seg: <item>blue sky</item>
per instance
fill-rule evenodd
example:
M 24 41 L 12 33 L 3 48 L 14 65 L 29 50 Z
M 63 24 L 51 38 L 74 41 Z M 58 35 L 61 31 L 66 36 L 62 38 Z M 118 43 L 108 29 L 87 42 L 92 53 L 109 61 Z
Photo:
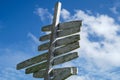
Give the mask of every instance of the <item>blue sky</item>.
M 66 80 L 116 80 L 120 80 L 120 49 L 119 51 L 120 43 L 120 5 L 120 1 L 118 0 L 91 0 L 93 1 L 87 0 L 59 0 L 60 1 L 62 2 L 62 6 L 61 15 L 60 21 L 63 22 L 77 20 L 82 20 L 83 24 L 82 29 L 80 33 L 81 37 L 80 44 L 81 48 L 77 50 L 79 53 L 79 58 L 74 61 L 67 63 L 66 63 L 61 66 L 77 66 L 79 70 L 77 76 L 73 76 Z M 43 43 L 38 41 L 39 37 L 45 33 L 41 32 L 40 30 L 42 26 L 49 24 L 52 22 L 53 10 L 55 4 L 58 0 L 6 0 L 0 0 L 0 63 L 0 70 L 1 68 L 0 75 L 0 80 L 36 80 L 31 76 L 33 75 L 26 75 L 24 74 L 24 70 L 17 71 L 15 67 L 16 67 L 16 64 L 22 61 L 42 53 L 37 51 L 37 49 L 38 45 Z

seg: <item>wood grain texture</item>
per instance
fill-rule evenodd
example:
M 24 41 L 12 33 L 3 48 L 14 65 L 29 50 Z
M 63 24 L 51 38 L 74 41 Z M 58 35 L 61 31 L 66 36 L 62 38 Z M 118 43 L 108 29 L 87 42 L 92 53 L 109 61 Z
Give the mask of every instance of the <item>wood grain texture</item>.
M 57 45 L 55 47 L 66 45 L 68 45 L 69 44 L 77 41 L 80 40 L 80 36 L 78 35 L 74 35 L 60 39 L 57 40 L 53 43 Z M 49 48 L 50 42 L 48 42 L 43 44 L 39 46 L 38 47 L 38 51 L 48 50 Z
M 44 53 L 44 54 L 39 55 L 24 61 L 18 64 L 17 65 L 17 70 L 22 69 L 26 67 L 30 66 L 37 63 L 47 60 L 48 53 Z
M 59 78 L 62 80 L 63 78 L 64 77 L 65 80 L 68 77 L 68 73 L 69 75 L 77 75 L 77 68 L 76 67 L 64 67 L 64 68 L 57 68 L 57 69 L 52 69 L 52 72 L 50 73 L 50 75 L 52 77 L 54 76 L 53 80 L 55 80 Z M 33 73 L 33 76 L 34 78 L 44 78 L 45 77 L 45 72 L 46 70 L 45 69 L 44 70 L 40 70 L 40 71 Z M 67 74 L 67 75 L 64 75 L 64 74 Z M 62 77 L 62 79 L 60 77 Z M 60 76 L 58 77 L 58 76 Z M 62 75 L 61 75 L 62 74 Z M 63 75 L 64 75 L 64 76 Z
M 76 42 L 69 44 L 65 46 L 58 48 L 54 51 L 54 55 L 57 56 L 71 51 L 76 49 L 80 47 L 79 44 L 79 42 Z
M 76 67 L 73 67 L 69 68 L 65 68 L 61 69 L 63 68 L 56 70 L 55 69 L 53 73 L 55 74 L 53 74 L 54 76 L 52 80 L 64 80 L 68 78 L 68 77 L 72 75 L 76 75 L 77 73 L 77 68 Z
M 31 66 L 34 64 L 44 61 L 46 61 L 48 56 L 48 52 L 45 53 L 40 55 L 39 55 L 30 59 L 24 61 L 18 64 L 17 63 L 17 68 L 18 70 L 21 69 Z M 79 48 L 79 42 L 74 42 L 74 43 L 66 45 L 62 47 L 55 49 L 54 53 L 53 51 L 54 57 L 57 57 L 58 56 L 66 53 L 76 49 Z M 74 40 L 73 39 L 73 41 L 74 41 Z
M 65 30 L 71 28 L 73 28 L 77 26 L 81 26 L 82 22 L 83 21 L 71 21 L 69 22 L 59 23 L 59 27 L 60 25 L 59 30 Z M 51 31 L 51 27 L 54 25 L 46 25 L 48 26 L 43 26 L 42 28 L 42 32 L 43 31 L 47 32 L 45 31 Z
M 57 34 L 57 38 L 66 36 L 80 32 L 80 26 L 75 26 L 77 27 L 66 29 L 67 30 L 57 31 L 58 32 L 54 34 Z M 41 36 L 39 40 L 42 41 L 50 40 L 50 38 L 51 34 L 46 34 L 48 35 Z
M 74 59 L 78 57 L 78 53 L 76 52 L 72 52 L 74 53 L 67 54 L 63 56 L 61 56 L 57 58 L 54 59 L 52 63 L 53 66 L 56 65 L 64 63 Z M 47 67 L 47 62 L 44 62 L 44 63 L 33 66 L 26 69 L 26 74 L 33 73 L 34 73 L 40 70 L 48 68 Z

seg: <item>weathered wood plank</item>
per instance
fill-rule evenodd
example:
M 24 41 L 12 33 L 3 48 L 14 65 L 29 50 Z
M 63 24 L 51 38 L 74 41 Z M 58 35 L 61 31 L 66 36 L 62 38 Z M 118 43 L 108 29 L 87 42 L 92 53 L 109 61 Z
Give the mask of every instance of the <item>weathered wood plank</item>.
M 39 39 L 39 41 L 43 41 L 50 40 L 51 34 L 46 34 L 48 35 L 41 36 Z
M 67 62 L 68 61 L 69 61 L 78 57 L 78 53 L 77 52 L 73 52 L 75 53 L 72 53 L 59 57 L 55 59 L 54 58 L 53 65 L 56 65 Z
M 60 75 L 60 73 L 63 73 L 63 74 L 67 72 L 68 70 L 71 70 L 71 75 L 76 75 L 77 74 L 77 68 L 76 67 L 65 67 L 65 68 L 57 68 L 57 69 L 53 69 L 52 72 L 50 74 L 51 77 L 54 76 L 54 79 L 59 76 L 58 75 L 61 77 Z M 33 76 L 34 78 L 44 78 L 45 77 L 45 72 L 46 70 L 45 69 L 44 70 L 40 70 L 40 71 L 33 73 Z M 66 77 L 68 77 L 67 75 Z M 65 72 L 63 73 L 63 72 Z
M 69 44 L 66 46 L 65 46 L 58 48 L 54 51 L 54 54 L 55 56 L 60 55 L 64 53 L 66 53 L 76 49 L 80 47 L 79 44 L 79 42 L 75 42 L 70 44 Z
M 78 53 L 76 52 L 75 52 L 62 56 L 59 57 L 54 59 L 53 61 L 53 65 L 56 65 L 67 62 L 68 61 L 72 60 L 78 57 Z M 45 69 L 46 69 L 47 65 L 47 62 L 44 62 L 44 63 L 33 66 L 26 69 L 26 74 L 33 73 L 34 73 L 40 70 Z
M 80 32 L 80 27 L 75 27 L 73 28 L 72 28 L 58 32 L 58 37 L 61 37 L 73 34 L 79 32 Z
M 43 44 L 39 46 L 38 47 L 38 51 L 48 50 L 50 45 L 50 42 L 48 42 Z
M 25 70 L 26 75 L 27 74 L 39 71 L 39 70 L 46 69 L 47 65 L 48 65 L 47 62 L 43 62 L 43 63 L 30 67 Z
M 51 31 L 51 27 L 54 26 L 52 24 L 50 25 L 43 26 L 41 30 L 44 31 Z
M 73 21 L 61 23 L 59 24 L 60 28 L 58 29 L 62 30 L 65 30 L 70 28 L 81 27 L 82 23 L 82 21 L 80 20 L 76 20 L 78 21 Z
M 69 52 L 76 49 L 80 47 L 79 44 L 78 40 L 77 42 L 74 42 L 70 44 L 62 46 L 62 47 L 55 49 L 54 54 L 55 56 L 65 53 Z M 62 43 L 62 42 L 61 41 L 61 43 Z
M 71 21 L 69 22 L 59 23 L 59 30 L 67 30 L 65 29 L 73 28 L 77 26 L 81 26 L 82 22 L 83 21 Z M 42 27 L 42 31 L 51 31 L 51 29 L 52 25 L 49 25 Z
M 27 60 L 22 62 L 18 64 L 17 63 L 17 68 L 18 70 L 32 65 L 43 61 L 47 60 L 48 54 L 48 52 L 47 52 L 43 54 L 42 54 Z M 79 48 L 79 42 L 74 42 L 76 43 L 69 44 L 66 46 L 60 47 L 62 48 L 57 48 L 54 53 L 55 57 L 61 55 L 65 53 L 76 49 Z M 62 43 L 62 39 L 60 42 Z
M 69 44 L 77 41 L 80 40 L 80 36 L 78 35 L 75 35 L 67 37 L 60 39 L 59 39 L 53 44 L 56 44 L 56 47 Z M 48 42 L 43 44 L 39 46 L 38 47 L 38 51 L 47 50 L 49 47 L 50 43 Z
M 56 34 L 57 34 L 57 37 L 61 37 L 73 34 L 80 32 L 80 27 L 78 26 L 76 27 L 67 29 L 67 30 L 58 31 Z M 46 34 L 48 35 L 41 36 L 39 40 L 42 41 L 49 40 L 51 35 L 52 34 Z
M 52 80 L 64 80 L 68 78 L 68 77 L 72 75 L 76 75 L 77 74 L 76 70 L 77 72 L 77 68 L 76 67 L 73 67 L 69 68 L 63 68 L 56 70 L 53 71 L 54 74 L 52 75 L 55 75 Z
M 57 46 L 66 45 L 70 44 L 79 40 L 80 40 L 80 35 L 74 35 L 60 39 L 57 40 L 56 43 Z
M 33 77 L 36 78 L 44 78 L 46 73 L 46 69 L 42 70 L 40 70 L 34 73 L 33 72 Z
M 48 53 L 44 53 L 44 54 L 39 55 L 30 59 L 24 61 L 18 64 L 17 65 L 17 70 L 27 67 L 40 62 L 47 60 Z

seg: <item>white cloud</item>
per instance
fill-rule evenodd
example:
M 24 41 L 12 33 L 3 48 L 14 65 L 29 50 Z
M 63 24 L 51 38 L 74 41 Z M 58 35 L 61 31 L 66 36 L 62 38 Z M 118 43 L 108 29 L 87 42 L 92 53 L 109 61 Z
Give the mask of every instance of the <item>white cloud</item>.
M 35 38 L 37 37 L 35 36 L 31 33 L 28 33 L 28 35 L 26 35 L 32 39 L 28 39 L 27 41 L 23 41 L 19 43 L 15 44 L 8 45 L 4 47 L 2 46 L 0 46 L 1 47 L 0 50 L 1 56 L 0 54 L 0 58 L 1 64 L 0 62 L 1 67 L 9 67 L 7 66 L 12 67 L 16 67 L 17 64 L 22 61 L 32 57 L 36 55 L 38 55 L 38 52 L 40 54 L 37 49 L 38 49 L 38 45 L 40 44 L 39 39 Z
M 120 20 L 120 13 L 119 15 L 120 11 L 120 5 L 119 7 L 120 3 L 119 0 L 115 1 L 114 2 L 113 7 L 110 8 L 110 11 L 114 14 L 115 14 L 116 17 L 119 22 Z
M 115 14 L 118 15 L 119 14 L 119 10 L 120 6 L 119 7 L 120 3 L 119 1 L 115 1 L 113 4 L 113 7 L 110 8 L 110 11 Z
M 17 71 L 17 70 L 15 70 L 15 68 L 7 67 L 7 68 L 2 68 L 0 67 L 1 71 L 0 71 L 0 80 L 35 80 L 32 76 L 32 75 L 28 75 L 26 76 L 26 74 L 24 73 L 24 71 Z M 38 80 L 36 79 L 36 80 Z
M 0 63 L 1 61 L 0 66 L 0 71 L 1 69 L 0 74 L 0 80 L 35 80 L 32 75 L 26 75 L 24 70 L 16 70 L 16 65 L 22 61 L 23 61 L 32 57 L 36 55 L 38 55 L 38 53 L 37 48 L 33 48 L 33 47 L 37 47 L 34 42 L 34 44 L 33 45 L 33 41 L 29 40 L 28 42 L 19 43 L 6 46 L 5 48 L 1 47 L 0 50 L 1 55 L 0 56 Z M 37 78 L 36 80 L 38 80 Z
M 106 14 L 101 14 L 97 13 L 97 15 L 92 15 L 92 12 L 87 12 L 87 13 L 81 10 L 76 10 L 74 14 L 75 15 L 71 15 L 71 14 L 68 10 L 64 9 L 62 9 L 61 12 L 61 18 L 65 21 L 77 20 L 81 20 L 83 21 L 83 25 L 80 34 L 81 35 L 80 46 L 81 46 L 79 50 L 78 49 L 80 57 L 75 61 L 71 63 L 66 63 L 61 66 L 61 67 L 70 66 L 74 66 L 72 65 L 78 66 L 79 70 L 79 75 L 81 76 L 73 76 L 67 79 L 68 80 L 105 80 L 118 80 L 120 79 L 119 75 L 120 73 L 115 71 L 117 71 L 118 70 L 113 71 L 111 70 L 118 68 L 119 71 L 120 69 L 120 48 L 119 50 L 120 44 L 120 35 L 119 35 L 116 33 L 120 31 L 120 24 L 116 23 L 114 18 L 111 17 Z M 117 8 L 111 8 L 111 11 L 112 9 L 114 13 L 117 13 Z M 50 14 L 48 11 L 46 12 Z M 44 13 L 43 14 L 44 16 Z M 117 77 L 114 77 L 115 76 Z
M 32 50 L 33 49 L 29 48 L 31 51 L 31 53 L 29 50 L 29 52 L 23 49 L 21 50 L 20 46 L 19 49 L 16 49 L 15 45 L 14 47 L 10 48 L 11 47 L 6 48 L 2 48 L 0 49 L 1 57 L 0 55 L 0 60 L 1 64 L 0 62 L 1 67 L 5 67 L 3 68 L 10 67 L 16 67 L 17 64 L 22 61 L 27 59 L 28 58 L 32 57 Z M 25 48 L 24 44 L 22 47 Z
M 105 71 L 110 71 L 112 69 L 116 67 L 120 67 L 120 49 L 119 51 L 120 43 L 120 36 L 116 33 L 120 31 L 120 24 L 117 24 L 113 18 L 108 16 L 108 15 L 101 14 L 97 14 L 97 16 L 91 15 L 88 14 L 81 10 L 76 10 L 74 15 L 70 15 L 70 13 L 70 12 L 64 9 L 67 13 L 69 13 L 68 15 L 62 15 L 62 16 L 65 21 L 74 20 L 82 20 L 83 22 L 83 24 L 82 29 L 80 35 L 81 33 L 81 39 L 80 41 L 81 47 L 79 51 L 80 56 L 81 57 L 77 60 L 81 60 L 80 58 L 85 58 L 84 59 L 86 60 L 86 65 L 83 63 L 79 61 L 75 64 L 79 65 L 79 69 L 81 67 L 83 67 L 85 71 L 86 69 L 88 73 L 85 74 L 91 79 L 89 80 L 100 80 L 102 79 L 98 79 L 93 76 L 93 75 L 100 76 L 103 78 L 102 80 L 105 80 L 109 78 L 113 78 L 116 74 L 110 76 L 106 74 L 112 74 L 108 72 Z M 120 77 L 115 79 L 110 79 L 113 80 L 119 80 L 120 78 Z M 104 77 L 104 75 L 105 75 L 108 77 Z M 61 13 L 64 14 L 64 11 Z M 66 17 L 66 16 L 70 16 L 71 17 Z M 89 72 L 92 72 L 90 75 Z M 98 70 L 99 68 L 99 72 Z M 105 74 L 103 75 L 101 74 Z M 91 76 L 93 77 L 90 77 Z
M 118 21 L 120 21 L 120 16 L 118 16 Z
M 82 76 L 78 76 L 74 75 L 75 76 L 72 76 L 65 80 L 90 80 L 88 79 L 84 79 L 86 78 Z
M 120 12 L 117 11 L 117 7 L 113 6 L 115 7 L 110 8 L 110 9 L 114 14 L 118 14 Z
M 28 38 L 29 36 L 36 44 L 40 44 L 40 42 L 38 38 L 36 36 L 29 32 L 28 34 Z
M 46 21 L 50 21 L 51 23 L 52 17 L 53 17 L 51 13 L 48 12 L 48 9 L 41 8 L 37 8 L 39 9 L 36 9 L 35 13 L 40 17 L 41 21 L 44 21 L 42 22 Z
M 61 15 L 63 19 L 68 19 L 70 16 L 70 11 L 69 13 L 66 9 L 62 9 L 61 11 Z

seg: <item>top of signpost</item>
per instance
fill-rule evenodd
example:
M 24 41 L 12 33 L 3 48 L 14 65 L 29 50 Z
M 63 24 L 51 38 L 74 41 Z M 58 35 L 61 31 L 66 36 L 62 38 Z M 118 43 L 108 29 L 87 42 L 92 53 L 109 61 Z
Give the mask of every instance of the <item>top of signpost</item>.
M 54 9 L 55 13 L 54 11 L 53 23 L 54 26 L 57 26 L 59 22 L 60 16 L 61 6 L 61 2 L 57 2 L 55 6 L 55 11 Z

